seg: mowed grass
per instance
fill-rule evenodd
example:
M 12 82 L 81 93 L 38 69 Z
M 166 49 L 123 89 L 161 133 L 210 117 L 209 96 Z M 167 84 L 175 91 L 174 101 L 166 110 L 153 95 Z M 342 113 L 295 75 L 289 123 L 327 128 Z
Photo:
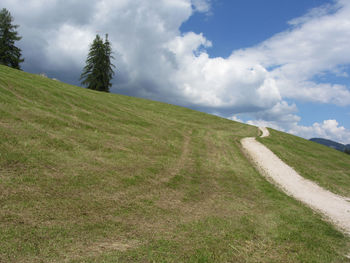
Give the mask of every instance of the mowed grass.
M 350 240 L 309 209 L 282 193 L 260 176 L 241 152 L 239 139 L 249 136 L 257 136 L 258 132 L 256 128 L 184 108 L 152 101 L 111 94 L 101 93 L 72 86 L 38 76 L 0 66 L 0 262 L 346 262 L 345 256 L 350 250 Z
M 291 166 L 304 177 L 314 181 L 323 187 L 335 193 L 342 195 L 346 197 L 350 197 L 350 155 L 341 152 L 336 150 L 314 142 L 295 136 L 271 129 L 269 129 L 271 136 L 257 139 L 264 144 L 276 154 L 284 161 Z

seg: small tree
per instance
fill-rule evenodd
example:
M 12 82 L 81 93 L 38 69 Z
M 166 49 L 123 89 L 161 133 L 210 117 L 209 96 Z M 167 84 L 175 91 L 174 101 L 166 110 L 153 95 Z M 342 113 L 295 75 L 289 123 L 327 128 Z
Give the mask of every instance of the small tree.
M 113 77 L 114 73 L 113 69 L 115 66 L 111 63 L 111 59 L 113 59 L 111 45 L 108 39 L 107 33 L 105 41 L 97 34 L 93 42 L 90 47 L 89 53 L 86 61 L 86 65 L 84 68 L 80 78 L 82 85 L 86 86 L 87 88 L 100 91 L 109 92 L 109 88 L 112 86 L 111 81 Z
M 16 30 L 18 27 L 18 25 L 12 25 L 13 19 L 10 13 L 7 9 L 3 8 L 0 12 L 0 64 L 2 64 L 13 68 L 20 69 L 20 65 L 18 65 L 24 61 L 24 59 L 21 59 L 21 49 L 15 46 L 15 42 L 21 39 Z

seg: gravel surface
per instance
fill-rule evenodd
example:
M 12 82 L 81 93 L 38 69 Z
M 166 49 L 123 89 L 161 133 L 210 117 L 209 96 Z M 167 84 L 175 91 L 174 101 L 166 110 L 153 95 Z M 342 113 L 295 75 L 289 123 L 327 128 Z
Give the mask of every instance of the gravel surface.
M 244 138 L 241 142 L 243 147 L 261 173 L 285 192 L 289 195 L 302 202 L 317 211 L 321 213 L 330 221 L 344 232 L 350 235 L 350 202 L 344 197 L 335 194 L 329 191 L 324 189 L 315 183 L 302 177 L 291 167 L 286 164 L 273 153 L 273 152 L 253 138 Z M 259 128 L 263 132 L 261 137 L 265 137 L 269 135 L 267 128 Z

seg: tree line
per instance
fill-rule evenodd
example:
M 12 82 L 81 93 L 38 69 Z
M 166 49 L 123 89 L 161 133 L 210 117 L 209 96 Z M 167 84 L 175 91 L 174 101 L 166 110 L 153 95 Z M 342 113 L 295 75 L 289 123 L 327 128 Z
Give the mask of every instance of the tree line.
M 110 87 L 112 86 L 111 81 L 114 75 L 114 71 L 115 65 L 110 61 L 114 58 L 111 44 L 108 38 L 108 34 L 105 35 L 105 39 L 101 38 L 98 34 L 90 45 L 90 49 L 87 57 L 85 66 L 80 77 L 81 84 L 89 89 L 100 91 L 109 92 Z M 10 13 L 5 7 L 0 12 L 0 64 L 20 70 L 20 65 L 24 60 L 22 57 L 21 49 L 16 46 L 15 43 L 23 38 L 17 32 L 18 25 L 13 24 L 14 19 Z

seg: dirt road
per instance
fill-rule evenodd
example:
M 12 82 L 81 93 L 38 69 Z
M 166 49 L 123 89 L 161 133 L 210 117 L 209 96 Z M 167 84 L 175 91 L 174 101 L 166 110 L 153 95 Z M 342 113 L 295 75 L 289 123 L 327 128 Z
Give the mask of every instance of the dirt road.
M 313 209 L 321 213 L 330 221 L 346 233 L 350 235 L 350 202 L 345 198 L 322 188 L 315 183 L 302 177 L 291 167 L 286 164 L 281 160 L 271 151 L 253 138 L 244 138 L 241 142 L 244 149 L 258 169 L 262 174 L 289 195 L 299 200 Z M 265 137 L 269 135 L 267 128 L 259 128 L 263 132 L 261 137 Z

